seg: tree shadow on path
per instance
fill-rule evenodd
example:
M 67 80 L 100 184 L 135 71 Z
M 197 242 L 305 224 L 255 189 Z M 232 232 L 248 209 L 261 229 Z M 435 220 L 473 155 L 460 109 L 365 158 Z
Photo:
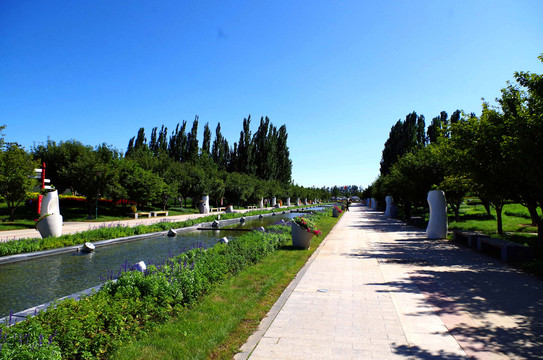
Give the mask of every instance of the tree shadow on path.
M 458 247 L 445 240 L 427 240 L 424 231 L 384 217 L 380 212 L 364 211 L 354 226 L 372 232 L 379 233 L 377 237 L 352 253 L 344 255 L 364 259 L 376 259 L 383 267 L 394 264 L 402 266 L 405 270 L 403 278 L 397 282 L 374 283 L 367 285 L 385 286 L 389 289 L 378 291 L 405 293 L 421 293 L 425 296 L 420 301 L 431 305 L 470 356 L 477 358 L 482 357 L 491 352 L 502 353 L 516 359 L 543 359 L 543 281 L 516 270 L 499 261 L 466 248 Z M 417 358 L 430 359 L 434 358 L 453 359 L 455 355 L 442 354 L 442 357 L 437 357 L 419 348 L 399 346 L 396 350 L 399 354 L 410 353 Z M 413 317 L 423 313 L 411 313 Z

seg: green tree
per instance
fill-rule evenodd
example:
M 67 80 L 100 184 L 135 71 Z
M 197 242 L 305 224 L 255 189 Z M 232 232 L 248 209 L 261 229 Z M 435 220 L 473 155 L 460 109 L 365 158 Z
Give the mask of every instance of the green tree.
M 187 135 L 187 146 L 186 151 L 185 161 L 189 161 L 193 162 L 197 161 L 199 153 L 199 148 L 197 135 L 198 129 L 198 124 L 199 118 L 196 114 L 191 131 Z
M 75 140 L 69 140 L 58 144 L 53 141 L 49 141 L 44 145 L 39 145 L 32 150 L 34 159 L 46 164 L 46 178 L 50 179 L 52 184 L 58 189 L 59 193 L 62 193 L 69 189 L 74 192 L 79 180 L 69 176 L 73 173 L 69 170 L 81 157 L 87 157 L 88 153 L 93 151 L 92 147 L 84 145 L 80 142 Z
M 181 162 L 186 160 L 184 157 L 186 153 L 187 140 L 186 129 L 187 122 L 183 120 L 181 127 L 178 123 L 175 130 L 170 138 L 168 148 L 169 157 L 173 159 L 178 162 Z
M 392 165 L 403 155 L 418 148 L 422 147 L 426 144 L 425 125 L 424 115 L 418 116 L 415 111 L 406 116 L 405 121 L 398 120 L 396 124 L 390 130 L 389 137 L 385 143 L 382 155 L 380 171 L 381 175 L 387 175 L 389 172 Z
M 290 183 L 291 179 L 292 169 L 292 162 L 290 156 L 289 149 L 287 143 L 288 134 L 285 125 L 282 125 L 279 129 L 277 133 L 276 149 L 277 155 L 277 160 L 276 179 L 280 181 L 281 183 L 286 184 Z
M 220 170 L 225 170 L 228 168 L 229 150 L 228 142 L 223 136 L 221 132 L 221 126 L 219 122 L 216 128 L 215 137 L 212 147 L 212 152 L 211 152 L 213 160 Z
M 162 201 L 161 197 L 164 191 L 165 183 L 158 175 L 149 170 L 146 170 L 140 167 L 134 160 L 127 159 L 121 163 L 123 164 L 120 169 L 119 180 L 121 185 L 125 189 L 129 199 L 135 202 L 139 205 L 146 205 L 151 202 L 156 201 Z
M 516 72 L 514 76 L 517 84 L 509 83 L 501 92 L 501 96 L 497 101 L 501 109 L 501 113 L 503 132 L 501 139 L 502 152 L 510 159 L 510 167 L 507 169 L 511 175 L 509 187 L 513 186 L 516 199 L 522 202 L 529 210 L 533 221 L 538 227 L 538 247 L 543 248 L 543 219 L 537 214 L 537 207 L 543 208 L 543 169 L 540 164 L 543 157 L 543 148 L 540 143 L 543 136 L 543 75 L 527 72 Z M 543 54 L 539 58 L 543 63 Z
M 202 156 L 209 157 L 211 153 L 210 146 L 211 148 L 211 133 L 208 122 L 206 123 L 204 127 L 203 139 L 202 146 Z
M 515 180 L 516 174 L 512 174 L 513 160 L 510 153 L 503 151 L 502 141 L 509 131 L 504 121 L 504 116 L 496 109 L 490 107 L 487 103 L 483 103 L 483 110 L 480 118 L 474 117 L 462 120 L 453 126 L 452 137 L 457 157 L 463 157 L 463 164 L 464 170 L 473 183 L 473 188 L 482 199 L 489 201 L 496 211 L 497 225 L 498 234 L 503 234 L 502 212 L 505 202 L 515 196 L 511 185 Z
M 238 142 L 236 154 L 236 164 L 234 167 L 236 171 L 241 173 L 248 174 L 254 174 L 255 169 L 254 168 L 252 134 L 250 130 L 250 124 L 251 116 L 249 115 L 248 117 L 243 119 L 243 128 L 240 134 L 239 142 Z
M 36 185 L 36 180 L 28 177 L 34 176 L 34 170 L 38 165 L 32 160 L 32 156 L 16 144 L 8 144 L 6 149 L 0 148 L 0 194 L 6 201 L 9 212 L 9 221 L 14 221 L 14 215 L 17 208 L 26 200 L 28 192 Z

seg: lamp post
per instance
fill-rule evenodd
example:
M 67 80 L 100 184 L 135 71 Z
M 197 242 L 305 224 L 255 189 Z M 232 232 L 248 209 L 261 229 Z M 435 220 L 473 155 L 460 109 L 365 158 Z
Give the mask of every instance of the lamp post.
M 96 176 L 96 196 L 95 213 L 95 219 L 97 219 L 98 215 L 98 200 L 99 192 L 98 194 L 99 183 L 99 179 L 101 175 L 101 171 L 100 170 L 96 170 L 95 172 Z

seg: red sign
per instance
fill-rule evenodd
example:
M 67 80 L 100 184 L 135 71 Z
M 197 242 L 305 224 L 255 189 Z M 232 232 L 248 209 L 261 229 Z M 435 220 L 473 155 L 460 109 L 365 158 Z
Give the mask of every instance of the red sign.
M 38 198 L 38 211 L 37 209 L 38 214 L 41 214 L 41 208 L 43 197 L 43 195 L 39 195 Z

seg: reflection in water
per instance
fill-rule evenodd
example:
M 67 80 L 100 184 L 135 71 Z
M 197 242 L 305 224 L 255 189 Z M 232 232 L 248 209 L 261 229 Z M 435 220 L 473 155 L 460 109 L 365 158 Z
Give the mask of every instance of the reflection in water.
M 97 248 L 94 253 L 67 253 L 29 260 L 10 264 L 0 265 L 0 318 L 9 314 L 10 310 L 16 312 L 68 295 L 99 285 L 104 279 L 111 275 L 117 276 L 121 270 L 142 260 L 149 264 L 156 264 L 161 263 L 166 259 L 184 252 L 196 246 L 202 246 L 209 247 L 215 245 L 219 239 L 225 236 L 230 239 L 239 236 L 242 232 L 225 230 L 217 231 L 206 231 L 190 230 L 180 231 L 176 237 L 159 236 Z M 257 228 L 261 226 L 267 226 L 283 219 L 287 221 L 299 214 L 287 212 L 283 214 L 279 210 L 276 216 L 267 216 L 261 219 L 247 219 L 244 224 L 234 223 L 233 228 Z

